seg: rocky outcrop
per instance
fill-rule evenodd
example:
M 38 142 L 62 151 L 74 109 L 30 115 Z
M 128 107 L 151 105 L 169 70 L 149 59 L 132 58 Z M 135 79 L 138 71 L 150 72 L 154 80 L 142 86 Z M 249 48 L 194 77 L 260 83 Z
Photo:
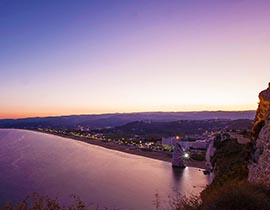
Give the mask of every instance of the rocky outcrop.
M 260 93 L 259 96 L 260 101 L 259 104 L 256 114 L 255 120 L 254 121 L 254 125 L 252 131 L 252 139 L 254 142 L 258 138 L 260 131 L 263 127 L 265 125 L 270 123 L 270 82 L 268 85 L 268 88 Z
M 172 165 L 174 167 L 179 168 L 183 168 L 185 167 L 184 160 L 184 153 L 185 153 L 181 145 L 177 143 L 176 144 L 173 152 Z
M 251 162 L 253 163 L 249 166 L 249 180 L 250 182 L 264 184 L 270 186 L 270 125 L 265 125 L 261 130 L 258 138 L 256 142 L 256 149 L 254 155 L 255 162 Z
M 211 184 L 214 178 L 214 167 L 211 162 L 211 159 L 214 155 L 216 151 L 216 148 L 214 146 L 214 141 L 215 140 L 211 141 L 207 149 L 206 154 L 206 171 L 208 172 L 209 176 L 209 181 Z
M 252 139 L 254 143 L 254 151 L 252 155 L 252 162 L 249 166 L 249 181 L 254 183 L 258 183 L 270 186 L 270 82 L 269 87 L 265 90 L 260 93 L 259 96 L 260 101 L 259 104 L 254 122 L 254 126 L 252 132 Z
M 221 132 L 217 134 L 216 135 L 213 141 L 210 142 L 207 149 L 205 158 L 206 162 L 205 167 L 206 165 L 206 173 L 210 175 L 208 177 L 209 183 L 212 183 L 215 177 L 215 169 L 216 169 L 215 165 L 212 164 L 212 161 L 217 149 L 216 146 L 222 142 L 226 141 L 227 140 L 231 139 L 230 134 Z

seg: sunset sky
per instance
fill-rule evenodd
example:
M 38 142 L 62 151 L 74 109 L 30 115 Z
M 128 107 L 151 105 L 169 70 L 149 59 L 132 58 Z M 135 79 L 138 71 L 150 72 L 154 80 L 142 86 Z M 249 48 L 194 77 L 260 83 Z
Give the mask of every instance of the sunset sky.
M 147 0 L 126 1 L 112 0 L 87 1 L 51 0 L 0 0 L 0 118 L 14 118 L 36 116 L 125 112 L 156 111 L 240 110 L 256 109 L 259 91 L 266 88 L 270 79 L 270 0 L 173 0 L 169 1 Z

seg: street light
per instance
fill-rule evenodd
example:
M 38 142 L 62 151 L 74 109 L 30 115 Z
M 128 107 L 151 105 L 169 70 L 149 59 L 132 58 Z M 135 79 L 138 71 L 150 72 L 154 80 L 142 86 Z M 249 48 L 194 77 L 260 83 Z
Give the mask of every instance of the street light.
M 187 152 L 185 152 L 183 157 L 186 159 L 189 159 L 190 156 L 189 155 Z

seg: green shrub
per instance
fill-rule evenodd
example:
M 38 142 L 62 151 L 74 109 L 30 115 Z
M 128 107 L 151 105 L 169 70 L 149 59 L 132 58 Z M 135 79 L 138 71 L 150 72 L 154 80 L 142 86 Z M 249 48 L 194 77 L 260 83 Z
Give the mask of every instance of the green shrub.
M 205 197 L 202 203 L 201 210 L 270 210 L 270 189 L 263 186 L 257 185 L 253 185 L 245 182 L 241 183 L 231 182 L 231 183 L 213 191 L 209 195 Z
M 211 161 L 215 168 L 214 172 L 215 174 L 215 178 L 210 186 L 205 190 L 207 191 L 211 188 L 221 187 L 225 183 L 236 180 L 241 181 L 246 180 L 248 176 L 248 164 L 250 156 L 251 146 L 250 144 L 243 145 L 238 143 L 236 139 L 224 140 L 226 141 L 216 143 L 216 151 Z
M 53 199 L 52 199 L 47 196 L 40 195 L 36 193 L 34 193 L 31 195 L 26 197 L 22 202 L 17 205 L 14 205 L 9 203 L 4 206 L 1 210 L 102 210 L 110 210 L 107 208 L 100 208 L 97 206 L 92 205 L 90 206 L 86 206 L 84 202 L 77 196 L 72 196 L 72 200 L 71 198 L 72 203 L 68 206 L 64 206 L 60 204 L 59 200 L 57 198 Z M 116 209 L 109 209 L 112 210 L 118 210 Z
M 60 205 L 58 199 L 52 199 L 46 196 L 42 196 L 36 193 L 35 193 L 30 196 L 27 196 L 22 202 L 15 206 L 15 205 L 8 203 L 1 209 L 3 210 L 64 210 L 64 207 Z
M 249 183 L 243 182 L 239 183 L 235 182 L 231 182 L 230 184 L 226 185 L 211 191 L 211 193 L 203 200 L 199 197 L 193 196 L 188 198 L 186 197 L 176 197 L 170 198 L 169 204 L 169 208 L 164 208 L 167 210 L 270 210 L 270 189 L 260 185 L 254 185 Z

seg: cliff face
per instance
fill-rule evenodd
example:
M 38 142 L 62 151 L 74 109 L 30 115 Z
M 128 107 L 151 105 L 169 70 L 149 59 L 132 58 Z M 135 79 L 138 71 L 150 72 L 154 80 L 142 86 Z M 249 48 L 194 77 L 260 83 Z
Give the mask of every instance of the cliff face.
M 258 138 L 256 142 L 256 149 L 254 155 L 255 162 L 252 162 L 249 167 L 249 180 L 250 182 L 264 184 L 270 186 L 270 125 L 265 125 L 261 130 Z
M 267 89 L 262 91 L 259 95 L 260 102 L 257 110 L 253 128 L 252 133 L 252 137 L 253 141 L 256 141 L 257 137 L 258 138 L 260 131 L 263 127 L 265 125 L 269 124 L 270 122 L 270 82 Z
M 253 155 L 253 162 L 249 166 L 249 182 L 264 184 L 270 186 L 270 129 L 270 82 L 269 87 L 265 90 L 260 93 L 259 96 L 260 101 L 259 104 L 254 122 L 254 126 L 252 132 L 252 138 L 254 142 L 255 149 Z

